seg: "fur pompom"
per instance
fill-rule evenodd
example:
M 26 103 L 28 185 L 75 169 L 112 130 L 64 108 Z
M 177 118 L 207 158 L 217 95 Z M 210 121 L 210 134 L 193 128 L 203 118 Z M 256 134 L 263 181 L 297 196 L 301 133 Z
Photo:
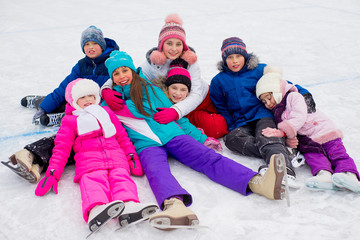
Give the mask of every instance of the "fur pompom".
M 194 51 L 188 50 L 186 51 L 184 51 L 181 57 L 183 59 L 189 63 L 190 65 L 194 64 L 197 60 L 197 56 L 196 53 L 192 52 Z
M 153 51 L 150 55 L 150 59 L 151 63 L 155 64 L 156 65 L 164 65 L 166 62 L 166 57 L 164 53 L 162 52 L 158 52 L 160 51 L 157 50 Z
M 177 24 L 182 25 L 183 21 L 182 20 L 179 16 L 178 14 L 172 14 L 168 15 L 165 19 L 165 23 L 167 24 L 172 22 Z
M 268 73 L 277 73 L 281 75 L 282 75 L 282 70 L 281 68 L 277 66 L 268 65 L 264 68 L 263 73 L 264 75 Z

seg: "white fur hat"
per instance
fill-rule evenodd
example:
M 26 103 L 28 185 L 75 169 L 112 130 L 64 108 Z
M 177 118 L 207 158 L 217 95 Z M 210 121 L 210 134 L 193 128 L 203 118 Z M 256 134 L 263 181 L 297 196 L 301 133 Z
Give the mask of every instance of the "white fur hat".
M 77 103 L 78 99 L 84 96 L 90 95 L 94 95 L 95 97 L 95 104 L 99 104 L 100 102 L 100 88 L 98 84 L 92 80 L 88 79 L 78 78 L 67 85 L 65 92 L 65 98 L 68 103 L 73 107 L 78 110 L 82 109 L 81 108 Z
M 271 72 L 264 74 L 258 81 L 256 87 L 256 95 L 258 99 L 262 94 L 269 92 L 271 92 L 277 104 L 281 103 L 282 98 L 281 83 L 281 74 L 277 72 Z

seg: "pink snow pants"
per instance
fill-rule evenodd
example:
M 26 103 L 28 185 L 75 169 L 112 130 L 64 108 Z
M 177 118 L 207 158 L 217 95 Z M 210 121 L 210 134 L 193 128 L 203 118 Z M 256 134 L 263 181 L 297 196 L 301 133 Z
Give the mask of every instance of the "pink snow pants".
M 82 202 L 83 219 L 88 222 L 89 213 L 92 208 L 97 205 L 106 204 L 115 200 L 120 200 L 124 202 L 129 201 L 139 202 L 136 184 L 131 178 L 129 170 L 122 168 L 114 168 L 116 169 L 103 170 L 99 170 L 86 173 L 81 177 L 79 182 L 81 194 Z

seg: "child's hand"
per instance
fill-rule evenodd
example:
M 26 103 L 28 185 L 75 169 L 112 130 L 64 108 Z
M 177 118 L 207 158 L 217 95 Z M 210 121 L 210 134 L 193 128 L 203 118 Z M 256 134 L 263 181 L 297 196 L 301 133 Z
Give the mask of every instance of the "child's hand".
M 35 191 L 35 195 L 38 196 L 42 196 L 46 194 L 49 190 L 50 190 L 51 186 L 56 194 L 58 193 L 58 181 L 55 176 L 54 174 L 55 170 L 52 169 L 52 170 L 46 172 L 45 177 L 39 182 Z
M 299 142 L 298 141 L 297 137 L 293 137 L 295 138 L 286 138 L 286 145 L 291 148 L 297 148 Z
M 206 145 L 207 147 L 217 151 L 222 151 L 223 149 L 221 144 L 220 141 L 212 137 L 208 137 L 204 143 L 205 147 Z
M 156 110 L 160 111 L 156 113 L 155 112 L 153 119 L 157 122 L 161 124 L 167 124 L 171 122 L 179 119 L 179 116 L 176 110 L 172 108 L 157 108 Z
M 105 88 L 102 92 L 102 97 L 107 104 L 110 108 L 111 110 L 116 111 L 123 109 L 124 105 L 124 101 L 122 98 L 122 94 L 118 92 L 108 88 Z
M 270 127 L 267 128 L 262 130 L 262 134 L 267 137 L 280 137 L 280 138 L 285 136 L 285 133 L 281 130 L 274 128 L 268 128 Z
M 132 154 L 128 154 L 127 157 L 130 168 L 131 173 L 134 175 L 138 176 L 142 176 L 144 174 L 143 171 L 138 155 L 136 154 L 130 153 Z

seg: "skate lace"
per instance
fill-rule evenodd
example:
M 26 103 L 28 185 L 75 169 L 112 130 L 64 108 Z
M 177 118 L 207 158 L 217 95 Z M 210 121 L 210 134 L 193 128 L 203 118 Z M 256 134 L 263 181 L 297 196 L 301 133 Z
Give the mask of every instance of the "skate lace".
M 35 97 L 28 97 L 26 98 L 27 100 L 27 104 L 29 108 L 34 108 L 35 106 L 34 105 L 34 101 Z
M 49 119 L 49 123 L 48 126 L 53 126 L 60 125 L 62 117 L 63 117 L 64 113 L 60 113 L 56 114 L 48 114 Z

